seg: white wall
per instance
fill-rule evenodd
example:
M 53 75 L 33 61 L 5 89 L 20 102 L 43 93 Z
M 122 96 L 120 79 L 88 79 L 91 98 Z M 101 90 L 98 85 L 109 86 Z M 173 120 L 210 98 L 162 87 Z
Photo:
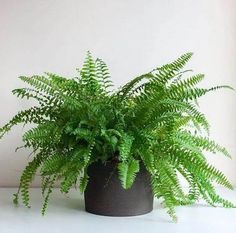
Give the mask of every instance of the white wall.
M 21 109 L 27 107 L 29 103 L 17 99 L 11 95 L 11 90 L 22 85 L 16 78 L 20 75 L 42 74 L 45 70 L 71 76 L 75 75 L 75 68 L 81 66 L 86 50 L 90 50 L 94 55 L 102 58 L 107 62 L 116 85 L 120 85 L 139 74 L 146 72 L 156 66 L 172 60 L 182 53 L 189 51 L 194 51 L 195 55 L 190 65 L 197 72 L 206 73 L 205 85 L 228 84 L 236 86 L 236 64 L 235 60 L 236 46 L 236 0 L 111 0 L 0 0 L 0 121 L 0 125 L 6 123 L 8 119 Z M 228 147 L 234 158 L 232 162 L 218 155 L 211 155 L 210 159 L 215 165 L 226 173 L 236 186 L 236 126 L 235 122 L 236 106 L 236 94 L 224 91 L 206 97 L 201 109 L 208 115 L 212 128 L 212 137 Z M 22 127 L 18 127 L 0 142 L 0 186 L 14 186 L 18 184 L 18 177 L 24 166 L 29 152 L 21 151 L 14 153 L 14 147 L 21 145 L 20 135 L 22 131 Z M 35 185 L 39 184 L 36 180 Z

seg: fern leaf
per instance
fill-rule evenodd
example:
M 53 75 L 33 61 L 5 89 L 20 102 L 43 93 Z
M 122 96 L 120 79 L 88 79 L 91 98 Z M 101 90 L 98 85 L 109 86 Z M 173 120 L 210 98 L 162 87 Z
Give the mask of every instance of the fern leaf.
M 182 131 L 177 133 L 178 137 L 182 138 L 182 139 L 190 142 L 198 147 L 204 149 L 202 150 L 211 151 L 209 152 L 215 153 L 219 152 L 230 158 L 231 158 L 230 154 L 225 147 L 223 147 L 218 144 L 214 141 L 209 139 L 209 138 L 198 136 L 194 136 L 186 132 Z
M 139 170 L 139 163 L 138 161 L 133 159 L 134 160 L 130 160 L 128 163 L 124 162 L 119 163 L 118 167 L 118 171 L 119 177 L 121 181 L 122 187 L 125 189 L 129 189 L 132 185 L 136 176 L 136 175 Z
M 193 54 L 194 53 L 186 53 L 181 56 L 176 60 L 173 62 L 162 66 L 162 67 L 154 69 L 152 72 L 153 73 L 155 73 L 156 76 L 156 80 L 163 83 L 166 83 L 176 76 L 178 73 L 185 65 L 191 58 Z M 156 71 L 157 71 L 156 74 L 155 71 Z
M 44 158 L 45 157 L 41 154 L 37 154 L 32 161 L 28 163 L 21 176 L 20 183 L 20 188 L 22 200 L 26 207 L 30 207 L 29 202 L 29 187 L 34 178 L 35 174 L 37 170 L 41 164 Z
M 58 154 L 54 155 L 54 154 L 44 161 L 43 166 L 42 166 L 40 171 L 43 176 L 47 175 L 51 175 L 59 172 L 61 168 L 68 160 L 65 155 Z
M 45 212 L 48 206 L 49 198 L 49 197 L 53 190 L 53 186 L 56 180 L 57 176 L 55 175 L 54 175 L 51 181 L 50 181 L 46 196 L 45 195 L 44 201 L 41 212 L 43 216 L 44 214 L 45 216 Z
M 120 161 L 127 161 L 127 160 L 130 156 L 131 149 L 134 138 L 133 136 L 127 134 L 123 134 L 121 138 L 121 141 L 119 147 L 119 155 Z
M 110 93 L 110 88 L 113 87 L 113 83 L 112 83 L 108 68 L 104 61 L 100 60 L 102 59 L 98 59 L 95 61 L 96 71 L 96 76 L 103 90 L 103 91 L 106 95 Z
M 165 186 L 165 184 L 163 185 L 161 180 L 159 179 L 165 179 L 153 174 L 151 177 L 151 183 L 154 196 L 158 198 L 163 198 L 163 204 L 166 209 L 167 207 L 167 212 L 170 216 L 174 222 L 177 222 L 177 218 L 176 213 L 174 207 L 176 205 L 176 201 L 170 189 L 170 187 Z
M 80 185 L 79 186 L 81 194 L 82 192 L 83 194 L 87 186 L 89 177 L 86 171 L 84 171 L 84 175 L 80 178 Z

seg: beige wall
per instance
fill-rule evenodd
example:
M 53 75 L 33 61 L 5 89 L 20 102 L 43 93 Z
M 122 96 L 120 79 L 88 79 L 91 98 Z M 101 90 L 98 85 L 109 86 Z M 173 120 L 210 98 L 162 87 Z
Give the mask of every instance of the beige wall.
M 94 55 L 102 58 L 107 62 L 116 85 L 120 85 L 139 74 L 145 72 L 158 65 L 170 61 L 186 51 L 192 51 L 196 53 L 190 65 L 197 72 L 202 72 L 206 74 L 205 85 L 221 84 L 226 83 L 236 87 L 236 0 L 111 0 L 0 0 L 0 121 L 0 126 L 4 123 L 19 110 L 30 105 L 25 101 L 20 101 L 11 95 L 11 90 L 22 85 L 16 78 L 20 75 L 40 74 L 44 71 L 49 71 L 70 76 L 75 75 L 75 68 L 81 65 L 86 50 L 90 50 Z M 215 165 L 226 173 L 236 186 L 236 126 L 235 122 L 236 106 L 236 94 L 224 91 L 205 98 L 206 102 L 201 105 L 203 110 L 208 116 L 212 126 L 212 137 L 227 147 L 235 158 L 231 161 L 217 155 L 211 155 L 210 159 Z M 15 186 L 18 182 L 18 176 L 25 164 L 29 152 L 24 151 L 14 152 L 14 148 L 21 145 L 20 135 L 22 131 L 22 127 L 18 127 L 0 142 L 0 186 Z

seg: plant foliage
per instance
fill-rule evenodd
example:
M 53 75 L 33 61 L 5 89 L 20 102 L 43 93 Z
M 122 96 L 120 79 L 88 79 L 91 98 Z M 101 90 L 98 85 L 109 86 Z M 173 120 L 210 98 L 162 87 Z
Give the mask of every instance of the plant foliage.
M 224 174 L 208 163 L 204 155 L 205 152 L 220 153 L 230 157 L 226 149 L 208 138 L 209 124 L 204 114 L 199 111 L 197 100 L 202 96 L 210 92 L 223 88 L 232 88 L 228 86 L 218 86 L 210 88 L 204 88 L 197 86 L 204 78 L 204 74 L 189 75 L 190 70 L 182 70 L 192 56 L 192 53 L 186 53 L 173 62 L 156 68 L 149 72 L 135 78 L 116 91 L 111 91 L 112 83 L 106 64 L 100 59 L 94 60 L 88 51 L 82 70 L 78 70 L 78 77 L 68 79 L 48 72 L 43 76 L 19 77 L 28 87 L 13 90 L 13 94 L 20 98 L 35 99 L 38 104 L 15 115 L 7 124 L 0 129 L 0 138 L 14 126 L 18 124 L 32 124 L 35 126 L 23 134 L 24 147 L 33 149 L 33 157 L 24 170 L 20 180 L 19 191 L 15 194 L 14 202 L 17 203 L 20 194 L 24 204 L 29 207 L 29 187 L 37 171 L 39 172 L 42 178 L 42 191 L 45 199 L 42 210 L 43 215 L 47 207 L 49 196 L 56 180 L 60 182 L 60 191 L 67 194 L 72 186 L 79 184 L 82 193 L 85 189 L 89 178 L 87 174 L 87 166 L 99 160 L 103 162 L 113 159 L 118 161 L 117 169 L 122 186 L 126 189 L 131 187 L 139 168 L 139 164 L 143 162 L 150 175 L 154 197 L 163 199 L 163 204 L 172 218 L 176 219 L 174 206 L 190 204 L 202 198 L 211 205 L 219 204 L 225 207 L 234 207 L 232 203 L 219 197 L 216 193 L 213 185 L 215 182 L 228 188 L 234 189 Z M 179 175 L 183 176 L 189 184 L 189 193 L 184 192 L 179 182 Z

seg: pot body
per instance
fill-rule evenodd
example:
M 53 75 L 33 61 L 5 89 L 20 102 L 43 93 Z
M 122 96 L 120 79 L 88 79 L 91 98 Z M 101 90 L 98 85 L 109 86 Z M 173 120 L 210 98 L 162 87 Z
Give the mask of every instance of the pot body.
M 121 183 L 118 177 L 117 166 L 117 162 L 107 162 L 106 164 L 102 164 L 100 161 L 89 166 L 88 169 L 89 181 L 86 190 L 84 194 L 85 200 L 85 207 L 86 211 L 95 214 L 99 215 L 112 216 L 133 216 L 145 214 L 153 210 L 153 196 L 150 183 L 150 177 L 147 171 L 144 166 L 140 166 L 140 170 L 137 174 L 136 178 L 131 188 L 125 190 L 121 185 Z

